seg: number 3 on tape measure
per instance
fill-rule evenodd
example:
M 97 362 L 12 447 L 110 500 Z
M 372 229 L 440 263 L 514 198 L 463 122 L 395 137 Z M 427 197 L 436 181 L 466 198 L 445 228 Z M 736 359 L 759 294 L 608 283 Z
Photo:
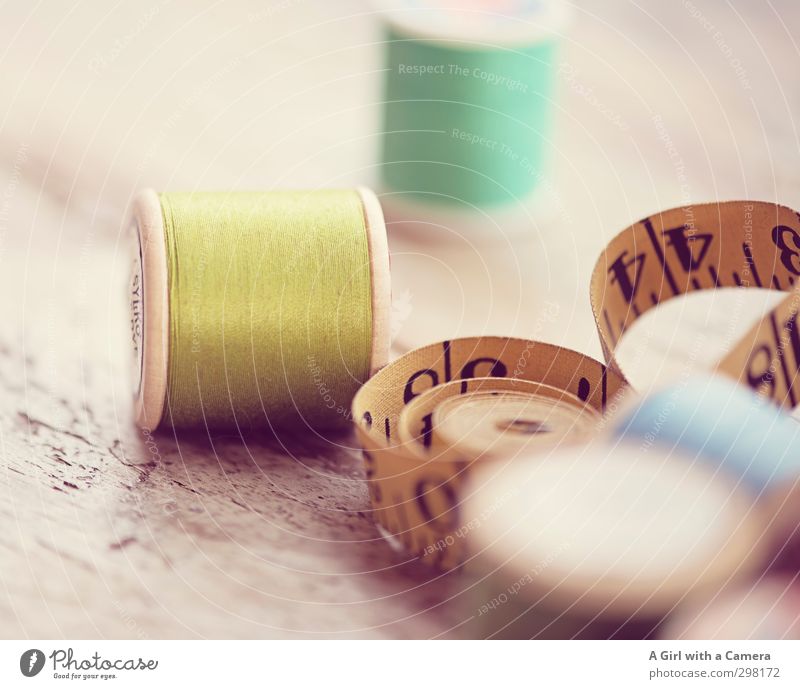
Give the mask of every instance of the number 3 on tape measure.
M 795 275 L 800 275 L 800 235 L 791 227 L 784 225 L 776 225 L 772 231 L 772 239 L 776 246 L 781 250 L 780 259 L 785 268 Z M 794 249 L 787 244 L 787 235 L 789 237 Z
M 797 328 L 797 311 L 793 299 L 788 305 L 789 316 L 782 315 L 780 307 L 768 315 L 770 327 L 765 340 L 753 348 L 746 370 L 747 380 L 750 387 L 759 393 L 775 400 L 778 394 L 784 388 L 779 388 L 777 374 L 782 374 L 785 391 L 790 407 L 797 406 L 797 394 L 794 389 L 797 377 L 797 371 L 800 366 L 800 333 Z M 787 350 L 792 354 L 793 362 L 787 361 Z

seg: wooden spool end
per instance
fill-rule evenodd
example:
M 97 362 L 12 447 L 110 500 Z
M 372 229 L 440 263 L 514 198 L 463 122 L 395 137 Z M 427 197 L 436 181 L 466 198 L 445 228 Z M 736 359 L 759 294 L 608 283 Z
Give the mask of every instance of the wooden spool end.
M 390 346 L 391 282 L 388 243 L 384 218 L 381 206 L 374 192 L 364 186 L 357 189 L 362 202 L 370 257 L 372 292 L 372 344 L 370 366 L 370 377 L 387 364 Z
M 128 225 L 133 236 L 134 251 L 130 293 L 131 329 L 134 360 L 133 370 L 134 408 L 135 422 L 143 430 L 154 431 L 162 421 L 166 401 L 169 332 L 169 306 L 167 261 L 161 205 L 157 193 L 149 188 L 138 193 L 132 203 L 128 216 Z

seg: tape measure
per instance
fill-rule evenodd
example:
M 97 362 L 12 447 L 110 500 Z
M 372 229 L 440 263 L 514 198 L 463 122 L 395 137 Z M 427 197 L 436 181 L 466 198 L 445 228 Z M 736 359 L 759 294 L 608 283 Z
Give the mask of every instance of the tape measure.
M 800 215 L 790 208 L 770 203 L 742 201 L 707 204 L 669 210 L 644 219 L 620 233 L 608 246 L 596 264 L 591 281 L 591 303 L 606 361 L 619 372 L 612 353 L 624 332 L 643 314 L 666 300 L 692 292 L 723 287 L 756 287 L 791 292 L 788 296 L 755 325 L 718 364 L 717 371 L 733 378 L 787 408 L 794 408 L 800 399 L 800 333 L 795 325 L 800 297 L 794 287 L 800 275 Z
M 534 341 L 496 337 L 466 338 L 430 345 L 407 354 L 380 371 L 361 388 L 353 400 L 353 417 L 364 453 L 367 477 L 375 516 L 384 531 L 420 560 L 444 568 L 459 567 L 469 555 L 470 528 L 460 511 L 474 465 L 492 457 L 494 447 L 529 454 L 519 436 L 529 435 L 541 450 L 561 442 L 575 427 L 583 437 L 590 414 L 602 415 L 595 425 L 597 434 L 606 427 L 606 408 L 621 406 L 617 399 L 629 387 L 613 352 L 621 337 L 640 316 L 667 300 L 695 291 L 725 287 L 759 287 L 787 291 L 789 295 L 759 321 L 718 364 L 716 373 L 731 378 L 782 407 L 793 408 L 800 397 L 800 334 L 796 327 L 798 295 L 793 286 L 800 276 L 800 216 L 790 208 L 766 202 L 736 201 L 673 209 L 644 218 L 615 237 L 600 257 L 592 274 L 590 297 L 606 364 L 574 351 Z M 749 494 L 732 487 L 735 513 L 751 526 L 742 530 L 742 548 L 763 525 L 760 514 L 747 508 Z M 565 411 L 578 399 L 589 416 Z M 705 468 L 697 467 L 701 484 L 706 478 Z M 463 432 L 470 424 L 478 428 L 475 435 Z M 447 386 L 441 397 L 430 389 Z M 730 521 L 730 536 L 739 531 Z M 520 397 L 529 397 L 530 406 L 520 402 Z M 451 403 L 453 393 L 463 400 Z M 552 443 L 545 439 L 553 428 Z
M 472 413 L 503 403 L 525 396 L 544 410 L 576 406 L 576 401 L 594 411 L 557 417 L 539 412 L 534 420 L 501 410 L 501 418 L 489 423 L 490 439 L 487 447 L 514 444 L 520 435 L 544 437 L 542 424 L 559 429 L 556 435 L 564 437 L 577 422 L 583 432 L 586 428 L 586 417 L 600 417 L 609 398 L 624 388 L 624 380 L 604 365 L 580 353 L 552 345 L 513 338 L 487 337 L 458 339 L 424 347 L 405 355 L 373 376 L 359 391 L 353 400 L 353 415 L 364 454 L 367 475 L 376 519 L 390 534 L 399 539 L 403 546 L 426 561 L 445 568 L 457 566 L 463 557 L 463 541 L 448 545 L 459 525 L 460 489 L 468 474 L 471 455 L 459 449 L 459 442 L 447 443 L 437 432 L 433 419 L 430 403 L 437 401 L 440 386 L 449 402 L 453 394 L 472 401 Z M 547 392 L 530 389 L 536 385 L 546 386 Z M 445 418 L 457 416 L 443 409 Z

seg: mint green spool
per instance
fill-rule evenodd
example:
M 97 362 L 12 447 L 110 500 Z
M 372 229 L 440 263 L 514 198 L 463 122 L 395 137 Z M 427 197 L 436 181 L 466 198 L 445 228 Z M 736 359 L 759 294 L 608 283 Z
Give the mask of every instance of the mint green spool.
M 495 206 L 513 203 L 532 194 L 541 178 L 551 131 L 552 103 L 558 36 L 553 27 L 561 25 L 560 2 L 493 2 L 491 10 L 475 9 L 447 12 L 445 8 L 419 8 L 411 1 L 407 10 L 387 12 L 386 44 L 387 48 L 382 163 L 383 182 L 387 191 L 399 192 L 410 200 L 449 205 Z M 509 7 L 518 11 L 521 5 L 528 11 L 517 19 L 509 15 Z M 465 28 L 465 16 L 473 26 Z M 429 20 L 434 12 L 439 22 Z

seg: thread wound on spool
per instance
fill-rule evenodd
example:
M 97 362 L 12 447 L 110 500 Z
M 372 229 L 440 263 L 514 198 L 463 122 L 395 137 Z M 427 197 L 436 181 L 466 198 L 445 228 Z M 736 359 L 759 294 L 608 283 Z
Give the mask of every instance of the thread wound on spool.
M 664 389 L 645 398 L 614 420 L 613 431 L 620 437 L 670 447 L 676 447 L 687 453 L 697 454 L 723 467 L 726 472 L 740 480 L 755 492 L 761 492 L 782 482 L 793 481 L 800 473 L 800 423 L 751 390 L 722 377 L 699 377 L 681 385 Z M 758 428 L 758 434 L 749 430 Z
M 142 249 L 144 299 L 141 319 L 142 381 L 136 396 L 137 423 L 154 429 L 163 417 L 176 427 L 271 427 L 295 423 L 318 427 L 339 426 L 348 420 L 350 399 L 374 367 L 384 364 L 388 347 L 387 317 L 389 302 L 388 257 L 380 209 L 370 191 L 336 191 L 248 193 L 143 193 L 134 205 L 133 218 Z M 147 354 L 163 344 L 163 362 Z M 161 280 L 165 287 L 161 294 L 154 288 Z
M 514 202 L 532 192 L 540 176 L 544 147 L 550 128 L 551 94 L 554 82 L 557 29 L 565 22 L 562 3 L 546 2 L 493 12 L 451 7 L 401 8 L 386 12 L 386 68 L 383 155 L 383 175 L 387 188 L 430 203 L 491 205 Z

